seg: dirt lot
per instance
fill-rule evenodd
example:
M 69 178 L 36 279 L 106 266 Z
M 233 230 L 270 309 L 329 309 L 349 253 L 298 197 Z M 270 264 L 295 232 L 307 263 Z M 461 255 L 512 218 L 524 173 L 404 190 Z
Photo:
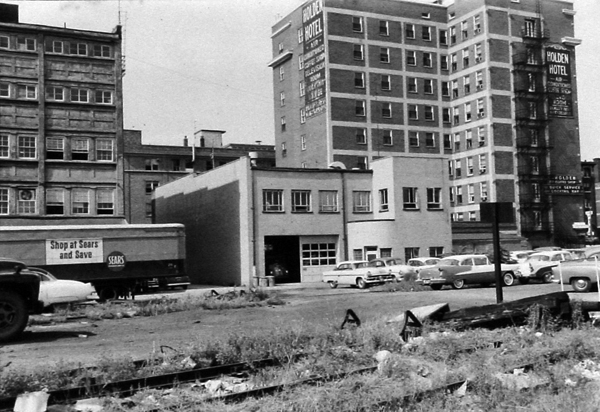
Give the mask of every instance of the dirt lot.
M 196 310 L 151 317 L 139 317 L 97 321 L 81 320 L 49 326 L 35 326 L 27 329 L 20 340 L 0 347 L 0 368 L 30 369 L 65 361 L 91 365 L 103 357 L 120 357 L 127 356 L 133 359 L 144 359 L 165 345 L 176 350 L 185 348 L 198 342 L 227 336 L 231 334 L 267 334 L 273 329 L 311 323 L 341 325 L 347 309 L 353 309 L 363 323 L 383 317 L 388 319 L 414 307 L 446 302 L 452 310 L 473 306 L 496 303 L 495 288 L 470 288 L 462 290 L 452 290 L 393 293 L 378 293 L 371 290 L 362 290 L 341 287 L 333 291 L 323 284 L 308 286 L 283 286 L 272 289 L 287 303 L 282 306 L 275 306 L 218 311 Z M 504 288 L 504 300 L 509 301 L 531 296 L 559 291 L 561 286 L 554 284 L 531 284 Z M 596 293 L 571 295 L 576 298 L 593 299 L 598 298 Z M 206 290 L 194 289 L 178 295 L 207 293 Z

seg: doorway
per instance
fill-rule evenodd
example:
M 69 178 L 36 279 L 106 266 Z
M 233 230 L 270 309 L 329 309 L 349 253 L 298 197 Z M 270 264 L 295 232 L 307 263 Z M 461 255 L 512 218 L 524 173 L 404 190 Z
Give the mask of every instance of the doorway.
M 265 266 L 264 270 L 266 275 L 274 275 L 276 284 L 287 283 L 297 283 L 301 281 L 300 270 L 300 245 L 298 236 L 265 236 Z

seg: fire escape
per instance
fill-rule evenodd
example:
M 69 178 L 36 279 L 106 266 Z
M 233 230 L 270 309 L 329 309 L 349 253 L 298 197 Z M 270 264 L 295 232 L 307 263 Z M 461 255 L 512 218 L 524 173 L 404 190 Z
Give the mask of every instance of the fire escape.
M 519 196 L 518 209 L 520 213 L 522 234 L 527 237 L 534 235 L 550 236 L 553 231 L 550 215 L 552 204 L 548 194 L 544 193 L 544 186 L 550 176 L 549 153 L 552 147 L 548 131 L 547 98 L 545 83 L 544 44 L 549 38 L 549 33 L 543 27 L 540 9 L 537 18 L 527 19 L 521 33 L 523 42 L 516 45 L 513 61 L 513 68 L 515 101 L 516 147 L 517 180 Z

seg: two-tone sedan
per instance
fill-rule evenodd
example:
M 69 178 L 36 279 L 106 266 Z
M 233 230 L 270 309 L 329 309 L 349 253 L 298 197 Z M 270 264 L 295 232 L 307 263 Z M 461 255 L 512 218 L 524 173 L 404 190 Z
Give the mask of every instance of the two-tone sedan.
M 418 275 L 418 282 L 424 285 L 428 285 L 434 290 L 439 290 L 445 285 L 449 285 L 456 289 L 461 289 L 468 284 L 474 284 L 489 285 L 496 282 L 494 264 L 490 261 L 486 255 L 454 255 L 442 259 L 433 267 L 421 270 Z M 514 271 L 517 265 L 511 264 L 501 264 L 501 277 L 504 286 L 512 286 L 515 281 Z
M 534 253 L 529 256 L 527 260 L 520 264 L 516 274 L 521 284 L 526 284 L 532 279 L 547 283 L 551 282 L 553 278 L 553 268 L 557 266 L 561 262 L 573 260 L 572 254 L 566 250 L 554 250 L 550 251 L 543 251 Z
M 594 286 L 597 287 L 597 277 L 600 273 L 600 249 L 597 247 L 592 247 L 584 250 L 584 258 L 581 259 L 565 261 L 552 268 L 553 276 L 553 281 L 559 283 L 570 284 L 574 291 L 581 293 L 590 291 Z
M 383 284 L 387 282 L 392 282 L 396 280 L 395 276 L 384 267 L 378 267 L 370 266 L 368 261 L 345 261 L 340 263 L 332 270 L 323 272 L 323 282 L 328 283 L 331 288 L 335 288 L 340 284 L 344 284 L 352 286 L 356 286 L 362 290 L 369 286 Z
M 390 274 L 391 273 L 395 276 L 397 281 L 401 281 L 408 278 L 412 275 L 416 275 L 415 268 L 407 264 L 403 264 L 402 259 L 394 257 L 390 257 L 388 258 L 378 258 L 374 259 L 369 262 L 369 266 L 373 267 L 386 268 Z

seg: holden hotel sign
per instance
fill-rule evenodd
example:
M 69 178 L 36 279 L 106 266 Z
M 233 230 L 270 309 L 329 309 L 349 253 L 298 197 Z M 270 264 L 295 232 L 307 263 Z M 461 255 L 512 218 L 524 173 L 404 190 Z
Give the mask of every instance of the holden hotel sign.
M 304 43 L 303 48 L 305 91 L 305 117 L 309 118 L 325 112 L 326 104 L 325 59 L 324 27 L 323 10 L 323 4 L 322 0 L 314 0 L 302 9 L 303 35 Z

